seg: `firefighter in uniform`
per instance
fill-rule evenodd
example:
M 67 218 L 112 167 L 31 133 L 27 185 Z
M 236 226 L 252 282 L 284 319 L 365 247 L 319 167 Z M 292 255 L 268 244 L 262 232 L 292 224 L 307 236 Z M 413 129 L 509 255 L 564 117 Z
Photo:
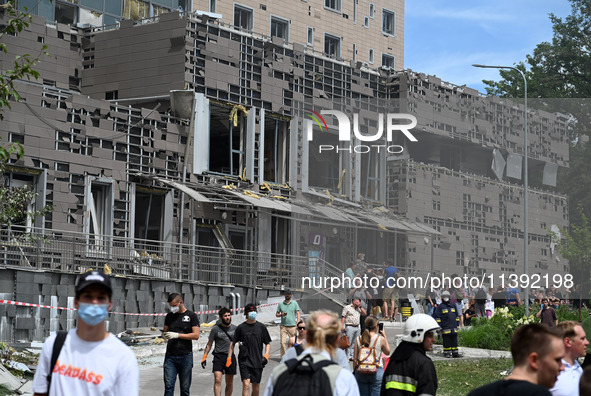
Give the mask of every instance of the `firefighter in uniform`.
M 441 328 L 431 316 L 424 314 L 414 314 L 406 321 L 402 341 L 393 353 L 383 376 L 380 396 L 435 395 L 437 388 L 437 377 L 435 367 L 430 358 L 426 356 L 426 351 L 432 350 L 435 339 L 435 331 Z
M 442 328 L 442 332 L 444 356 L 448 358 L 452 357 L 456 358 L 460 356 L 458 352 L 458 341 L 457 330 L 459 325 L 461 313 L 458 313 L 456 309 L 456 304 L 450 303 L 450 295 L 449 291 L 443 291 L 441 295 L 442 303 L 437 307 L 436 314 L 436 320 Z

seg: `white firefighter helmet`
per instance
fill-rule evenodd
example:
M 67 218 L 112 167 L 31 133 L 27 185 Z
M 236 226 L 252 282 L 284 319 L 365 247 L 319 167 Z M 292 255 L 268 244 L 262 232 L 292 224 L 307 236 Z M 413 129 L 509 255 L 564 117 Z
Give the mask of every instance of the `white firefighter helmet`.
M 438 323 L 430 316 L 426 314 L 419 314 L 421 313 L 412 315 L 408 318 L 405 324 L 402 340 L 413 343 L 417 343 L 419 344 L 423 342 L 425 336 L 428 332 L 441 329 Z
M 442 299 L 444 297 L 450 297 L 450 292 L 446 290 L 442 292 L 441 295 Z

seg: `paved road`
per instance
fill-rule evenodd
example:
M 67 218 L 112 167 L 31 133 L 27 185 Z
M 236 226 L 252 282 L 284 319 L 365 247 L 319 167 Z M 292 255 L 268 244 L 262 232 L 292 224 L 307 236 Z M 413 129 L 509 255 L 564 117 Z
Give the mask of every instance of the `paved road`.
M 140 395 L 145 396 L 162 396 L 164 393 L 164 387 L 162 373 L 162 366 L 163 356 L 154 356 L 152 359 L 152 364 L 147 366 L 140 366 Z M 206 369 L 202 369 L 200 362 L 204 351 L 194 352 L 194 363 L 191 391 L 191 395 L 208 396 L 213 396 L 213 375 L 211 371 L 211 357 L 208 358 L 208 363 Z M 273 340 L 271 344 L 270 362 L 263 371 L 263 376 L 261 384 L 261 396 L 268 379 L 274 367 L 278 366 L 280 359 L 279 330 L 279 326 L 270 326 L 269 331 Z M 396 334 L 402 334 L 401 326 L 395 327 L 389 322 L 386 326 L 386 334 L 392 346 Z M 241 384 L 239 372 L 234 379 L 234 386 L 233 395 L 241 395 Z M 180 395 L 178 382 L 177 380 L 175 395 Z M 204 341 L 208 334 L 203 333 Z M 222 387 L 222 393 L 224 388 L 225 384 Z

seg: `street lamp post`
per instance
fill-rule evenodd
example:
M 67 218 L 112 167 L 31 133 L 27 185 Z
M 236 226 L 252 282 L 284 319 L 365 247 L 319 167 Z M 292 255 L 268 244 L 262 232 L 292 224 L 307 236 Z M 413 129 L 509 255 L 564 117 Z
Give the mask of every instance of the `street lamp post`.
M 472 64 L 473 67 L 483 68 L 506 69 L 515 70 L 522 76 L 524 83 L 524 273 L 527 278 L 525 294 L 525 312 L 526 316 L 529 316 L 529 278 L 528 255 L 528 242 L 529 237 L 528 230 L 528 126 L 527 103 L 527 80 L 525 75 L 522 71 L 515 67 L 509 66 L 493 66 L 477 64 Z

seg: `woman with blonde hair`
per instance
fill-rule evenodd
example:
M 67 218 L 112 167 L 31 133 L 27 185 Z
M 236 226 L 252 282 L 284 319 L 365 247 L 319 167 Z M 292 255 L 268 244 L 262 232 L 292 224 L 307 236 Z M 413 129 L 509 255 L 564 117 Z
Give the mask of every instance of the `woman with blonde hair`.
M 364 323 L 366 328 L 361 337 L 358 337 L 354 346 L 354 361 L 355 377 L 357 381 L 359 390 L 361 396 L 380 396 L 382 380 L 384 371 L 382 360 L 382 353 L 390 355 L 390 347 L 383 330 L 379 330 L 379 322 L 376 316 L 371 315 L 366 318 Z M 363 373 L 358 370 L 361 365 L 369 360 L 360 356 L 361 348 L 373 348 L 372 352 L 373 356 L 371 359 L 376 362 L 377 370 L 373 373 Z

